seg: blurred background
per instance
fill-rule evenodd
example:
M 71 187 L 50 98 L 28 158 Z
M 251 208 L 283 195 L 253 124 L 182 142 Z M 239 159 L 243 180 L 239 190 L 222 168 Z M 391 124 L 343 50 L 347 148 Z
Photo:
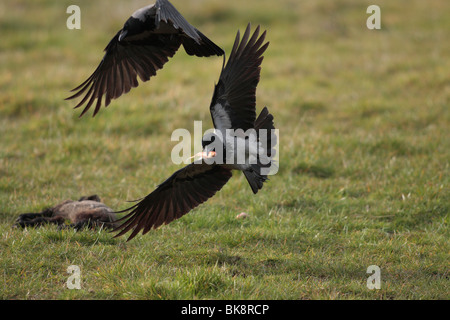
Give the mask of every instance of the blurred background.
M 236 175 L 222 191 L 197 211 L 205 214 L 210 208 L 231 214 L 248 211 L 259 217 L 270 212 L 278 220 L 294 226 L 301 219 L 319 228 L 331 225 L 329 233 L 342 229 L 342 219 L 348 219 L 356 229 L 382 230 L 381 239 L 387 234 L 415 232 L 432 239 L 434 244 L 448 248 L 441 227 L 447 227 L 449 207 L 450 111 L 450 2 L 438 0 L 423 1 L 295 0 L 171 0 L 187 20 L 229 53 L 238 30 L 244 30 L 248 22 L 267 31 L 268 48 L 262 66 L 261 80 L 257 90 L 257 113 L 266 105 L 275 117 L 275 125 L 280 131 L 280 170 L 257 196 L 253 196 L 243 176 Z M 65 101 L 71 90 L 85 80 L 95 69 L 103 56 L 103 49 L 135 10 L 150 3 L 142 0 L 108 1 L 9 0 L 0 2 L 0 220 L 5 231 L 15 218 L 15 213 L 35 210 L 60 200 L 96 193 L 113 208 L 125 208 L 127 201 L 143 197 L 179 168 L 170 162 L 170 153 L 176 142 L 170 142 L 171 132 L 179 127 L 193 130 L 194 120 L 203 120 L 205 130 L 212 126 L 209 105 L 223 62 L 222 58 L 196 58 L 188 56 L 182 49 L 149 81 L 116 100 L 92 119 L 92 110 L 79 119 L 80 109 L 72 110 L 77 101 Z M 370 30 L 366 27 L 367 7 L 373 4 L 381 7 L 381 30 Z M 68 30 L 66 7 L 74 4 L 81 8 L 81 30 Z
M 326 175 L 343 170 L 349 178 L 356 177 L 359 183 L 365 179 L 363 189 L 383 193 L 386 188 L 392 188 L 399 170 L 411 170 L 402 177 L 409 180 L 430 171 L 430 178 L 444 175 L 448 161 L 449 44 L 450 6 L 445 1 L 377 2 L 381 9 L 381 30 L 369 30 L 366 26 L 368 1 L 240 1 L 193 0 L 173 2 L 187 19 L 229 52 L 238 29 L 243 31 L 248 22 L 268 30 L 267 40 L 271 43 L 262 66 L 262 77 L 257 93 L 258 112 L 265 105 L 274 113 L 281 136 L 281 174 L 296 172 L 317 175 Z M 112 183 L 102 187 L 111 187 L 142 170 L 147 171 L 156 165 L 156 176 L 168 162 L 171 148 L 170 133 L 176 128 L 193 129 L 193 120 L 203 120 L 211 125 L 208 109 L 215 83 L 219 78 L 222 58 L 193 59 L 180 50 L 158 75 L 101 111 L 98 117 L 77 119 L 81 110 L 71 110 L 76 101 L 63 101 L 70 91 L 92 73 L 102 58 L 104 47 L 137 8 L 148 5 L 148 1 L 5 1 L 0 6 L 0 26 L 2 33 L 0 48 L 1 185 L 3 198 L 34 195 L 54 198 L 54 192 L 73 193 L 96 188 L 98 184 L 92 180 L 107 176 L 109 171 L 119 170 L 121 175 L 111 174 Z M 68 30 L 66 8 L 73 3 L 81 8 L 81 30 Z M 124 186 L 105 191 L 112 197 L 134 190 Z M 58 180 L 65 183 L 49 194 L 45 189 Z M 409 160 L 405 163 L 389 165 L 392 159 Z M 311 167 L 323 168 L 314 173 Z

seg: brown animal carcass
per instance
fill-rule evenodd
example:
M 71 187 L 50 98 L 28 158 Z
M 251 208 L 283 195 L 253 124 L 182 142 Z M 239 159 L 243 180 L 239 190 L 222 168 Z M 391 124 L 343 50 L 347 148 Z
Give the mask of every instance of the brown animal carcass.
M 72 200 L 67 200 L 53 207 L 46 209 L 39 213 L 26 213 L 19 215 L 14 224 L 15 227 L 31 227 L 40 226 L 46 224 L 56 224 L 61 227 L 67 226 L 78 230 L 86 227 L 89 228 L 96 228 L 100 227 L 109 228 L 115 228 L 116 215 L 113 210 L 100 201 L 100 198 L 96 195 L 87 197 L 83 197 L 76 201 Z

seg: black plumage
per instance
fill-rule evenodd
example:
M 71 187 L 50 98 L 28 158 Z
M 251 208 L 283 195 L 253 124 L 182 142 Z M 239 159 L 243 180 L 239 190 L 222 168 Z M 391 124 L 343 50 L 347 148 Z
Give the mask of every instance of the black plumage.
M 83 96 L 82 100 L 74 108 L 85 105 L 80 117 L 86 113 L 95 102 L 94 117 L 98 112 L 103 104 L 108 107 L 112 99 L 116 99 L 139 85 L 137 76 L 144 82 L 149 80 L 175 54 L 182 44 L 187 54 L 202 57 L 206 57 L 214 55 L 221 56 L 225 52 L 197 29 L 190 24 L 186 20 L 168 0 L 157 0 L 155 4 L 137 10 L 126 22 L 105 48 L 105 54 L 99 65 L 89 78 L 71 91 L 75 94 L 65 99 L 68 100 Z
M 260 66 L 263 60 L 262 53 L 267 49 L 269 42 L 263 44 L 266 35 L 266 31 L 258 38 L 260 29 L 259 25 L 250 39 L 250 25 L 248 25 L 241 42 L 239 31 L 236 38 L 228 61 L 221 73 L 220 78 L 215 88 L 210 109 L 211 114 L 215 128 L 220 130 L 229 129 L 241 129 L 245 131 L 254 127 L 256 116 L 256 89 L 260 79 Z M 226 118 L 226 124 L 221 121 L 224 115 Z M 225 110 L 225 114 L 220 112 Z
M 116 238 L 132 230 L 128 240 L 133 239 L 141 230 L 144 235 L 151 230 L 179 218 L 210 198 L 227 183 L 235 169 L 243 171 L 254 193 L 262 188 L 263 183 L 268 177 L 260 172 L 260 163 L 249 165 L 218 164 L 203 160 L 210 159 L 208 154 L 203 154 L 201 161 L 192 163 L 176 172 L 148 195 L 133 206 L 122 211 L 129 213 L 118 221 L 124 222 L 113 231 L 119 231 Z M 268 42 L 264 44 L 265 32 L 259 37 L 259 25 L 251 38 L 249 23 L 241 42 L 239 31 L 227 64 L 223 67 L 218 83 L 215 87 L 214 93 L 210 108 L 215 130 L 246 128 L 263 129 L 269 130 L 274 129 L 273 117 L 265 107 L 256 120 L 255 114 L 256 89 L 260 76 L 260 66 L 263 59 L 262 55 L 268 46 Z M 204 137 L 202 143 L 204 147 L 209 146 Z
M 118 221 L 127 220 L 114 231 L 122 230 L 115 237 L 121 236 L 131 230 L 133 231 L 127 240 L 132 240 L 142 229 L 144 235 L 152 229 L 156 229 L 163 224 L 167 224 L 174 220 L 179 218 L 211 197 L 225 185 L 232 175 L 231 170 L 220 166 L 203 164 L 196 164 L 192 163 L 176 172 L 169 178 L 160 185 L 150 194 L 133 206 L 122 212 L 132 211 L 127 215 Z

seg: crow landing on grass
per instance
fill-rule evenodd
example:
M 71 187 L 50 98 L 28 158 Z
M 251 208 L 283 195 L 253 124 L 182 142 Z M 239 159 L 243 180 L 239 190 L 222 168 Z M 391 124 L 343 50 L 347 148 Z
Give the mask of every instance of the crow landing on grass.
M 271 139 L 277 139 L 271 135 L 274 128 L 273 117 L 265 107 L 256 119 L 256 88 L 260 79 L 260 66 L 263 59 L 262 55 L 267 48 L 269 43 L 264 43 L 266 32 L 259 36 L 259 25 L 251 37 L 251 27 L 249 23 L 241 41 L 238 32 L 228 61 L 222 70 L 218 83 L 215 87 L 214 93 L 210 107 L 210 111 L 215 130 L 214 134 L 208 137 L 204 136 L 202 141 L 203 149 L 201 163 L 196 161 L 177 171 L 148 195 L 133 206 L 120 212 L 130 212 L 117 222 L 124 221 L 120 226 L 112 231 L 120 231 L 115 237 L 120 236 L 132 230 L 129 240 L 136 236 L 140 231 L 144 234 L 155 228 L 179 218 L 210 198 L 226 184 L 232 175 L 232 170 L 238 170 L 243 172 L 255 194 L 262 188 L 268 177 L 261 172 L 264 165 L 259 161 L 255 164 L 250 164 L 250 156 L 257 158 L 262 154 L 257 151 L 260 147 L 259 140 L 253 145 L 249 145 L 245 151 L 246 156 L 245 164 L 228 164 L 224 161 L 211 162 L 203 160 L 214 158 L 217 150 L 211 150 L 212 142 L 221 136 L 234 143 L 243 137 L 226 136 L 227 129 L 256 129 L 256 133 L 260 129 L 268 130 L 266 146 L 272 146 Z M 219 153 L 225 156 L 230 150 L 228 144 L 222 143 L 224 151 Z M 274 150 L 264 150 L 264 154 L 270 159 Z M 236 149 L 232 149 L 231 159 L 235 159 Z M 217 131 L 221 132 L 220 136 Z
M 118 33 L 114 36 L 105 49 L 105 55 L 97 68 L 89 78 L 71 91 L 76 93 L 65 100 L 74 99 L 84 94 L 83 98 L 74 108 L 78 108 L 86 104 L 80 116 L 84 115 L 97 99 L 93 115 L 97 114 L 102 104 L 103 97 L 105 97 L 104 103 L 105 107 L 109 105 L 111 101 L 127 93 L 134 87 L 138 86 L 137 75 L 144 82 L 149 80 L 175 54 L 182 44 L 188 55 L 194 55 L 198 57 L 220 56 L 224 54 L 224 51 L 188 22 L 168 0 L 157 0 L 156 3 L 142 8 L 133 13 Z
M 82 197 L 77 201 L 67 200 L 53 207 L 44 210 L 38 213 L 26 213 L 19 215 L 14 224 L 13 227 L 35 227 L 47 224 L 55 224 L 61 227 L 67 226 L 79 230 L 85 228 L 115 228 L 116 216 L 112 209 L 111 209 L 101 202 L 99 197 L 96 194 L 88 197 Z

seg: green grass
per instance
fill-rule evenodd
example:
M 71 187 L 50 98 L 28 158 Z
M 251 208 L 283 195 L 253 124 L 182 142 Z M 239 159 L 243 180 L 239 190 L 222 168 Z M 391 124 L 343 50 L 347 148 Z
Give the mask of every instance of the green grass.
M 269 48 L 266 53 L 257 94 L 258 111 L 267 104 L 280 131 L 280 170 L 255 197 L 239 172 L 213 199 L 175 222 L 127 242 L 104 231 L 60 231 L 55 227 L 21 230 L 10 228 L 18 213 L 38 211 L 63 200 L 96 193 L 113 209 L 124 209 L 128 201 L 145 196 L 179 167 L 170 162 L 170 153 L 176 142 L 169 141 L 172 131 L 179 128 L 193 129 L 194 119 L 212 125 L 208 109 L 222 63 L 221 58 L 197 59 L 180 52 L 150 81 L 117 100 L 95 117 L 78 118 L 80 111 L 63 99 L 94 70 L 101 58 L 103 49 L 131 12 L 149 1 L 77 1 L 82 11 L 82 30 L 67 30 L 65 9 L 74 1 L 8 1 L 0 4 L 0 191 L 0 299 L 449 299 L 449 253 L 450 65 L 450 4 L 444 1 L 376 1 L 382 11 L 382 30 L 372 32 L 366 28 L 366 8 L 374 2 L 347 0 L 334 2 L 279 0 L 230 1 L 172 0 L 189 20 L 229 53 L 237 30 L 243 30 L 248 22 L 268 30 Z M 67 290 L 67 266 L 78 265 L 81 269 L 81 290 Z M 369 290 L 366 286 L 368 265 L 381 267 L 381 290 Z M 234 216 L 244 211 L 251 217 L 239 221 Z

